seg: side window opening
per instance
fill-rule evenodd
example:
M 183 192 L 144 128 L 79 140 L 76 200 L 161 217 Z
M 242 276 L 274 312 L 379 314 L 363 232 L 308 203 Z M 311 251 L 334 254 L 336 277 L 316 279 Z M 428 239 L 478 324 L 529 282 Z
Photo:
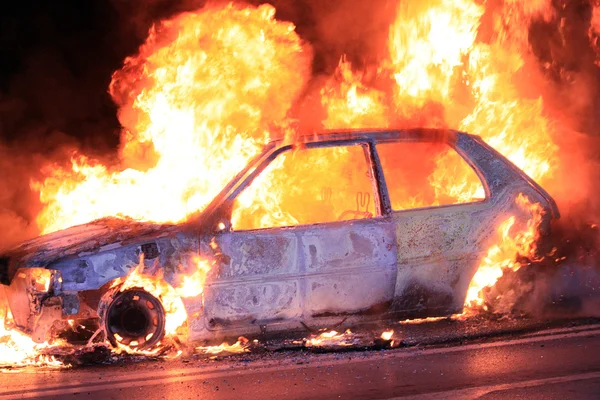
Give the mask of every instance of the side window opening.
M 378 144 L 376 147 L 383 170 L 390 198 L 392 209 L 396 211 L 417 208 L 467 203 L 485 200 L 485 191 L 481 181 L 475 172 L 465 160 L 452 148 L 444 142 L 393 142 Z
M 374 184 L 369 161 L 362 144 L 331 147 L 297 147 L 279 154 L 235 199 L 232 211 L 232 229 L 239 230 L 292 226 L 369 218 L 376 215 Z

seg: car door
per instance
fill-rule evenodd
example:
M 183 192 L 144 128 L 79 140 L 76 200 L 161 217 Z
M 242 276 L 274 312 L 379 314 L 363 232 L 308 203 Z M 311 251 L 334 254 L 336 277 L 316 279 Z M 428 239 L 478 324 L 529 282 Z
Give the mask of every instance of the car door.
M 382 215 L 378 182 L 373 178 L 372 147 L 367 143 L 338 142 L 306 145 L 300 148 L 286 148 L 259 174 L 245 182 L 246 187 L 233 201 L 231 216 L 232 229 L 216 234 L 214 242 L 222 255 L 219 267 L 219 277 L 206 288 L 205 296 L 210 306 L 205 311 L 210 326 L 237 326 L 250 323 L 263 325 L 289 321 L 307 321 L 324 316 L 354 313 L 388 305 L 392 301 L 397 270 L 395 234 L 390 218 Z
M 439 315 L 461 312 L 469 283 L 477 268 L 484 247 L 477 238 L 485 238 L 484 232 L 489 232 L 495 224 L 489 219 L 491 203 L 485 200 L 485 190 L 478 176 L 465 160 L 446 142 L 434 143 L 396 140 L 376 145 L 391 204 L 391 218 L 395 231 L 397 244 L 398 270 L 392 311 L 408 317 Z

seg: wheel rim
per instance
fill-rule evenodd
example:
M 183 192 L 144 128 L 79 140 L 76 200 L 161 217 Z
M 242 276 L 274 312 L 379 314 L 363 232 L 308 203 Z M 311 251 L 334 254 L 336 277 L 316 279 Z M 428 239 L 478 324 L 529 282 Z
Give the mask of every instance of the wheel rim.
M 161 302 L 155 297 L 142 289 L 134 288 L 116 294 L 105 311 L 104 326 L 108 339 L 114 347 L 120 344 L 136 349 L 147 349 L 157 344 L 164 337 L 165 321 L 165 313 Z

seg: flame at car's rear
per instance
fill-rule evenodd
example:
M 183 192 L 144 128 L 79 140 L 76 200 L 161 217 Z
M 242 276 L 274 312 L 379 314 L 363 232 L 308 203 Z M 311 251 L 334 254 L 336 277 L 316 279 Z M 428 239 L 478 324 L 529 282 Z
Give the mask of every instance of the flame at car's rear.
M 536 255 L 536 242 L 539 236 L 539 230 L 544 211 L 538 203 L 532 203 L 527 197 L 520 195 L 516 201 L 520 209 L 530 217 L 524 226 L 515 226 L 515 216 L 510 216 L 501 223 L 497 229 L 496 244 L 489 248 L 470 285 L 464 305 L 469 313 L 475 311 L 482 307 L 487 310 L 486 302 L 492 300 L 485 297 L 484 289 L 492 286 L 502 275 L 505 270 L 517 271 L 522 265 L 515 259 L 520 256 L 525 258 L 534 259 Z

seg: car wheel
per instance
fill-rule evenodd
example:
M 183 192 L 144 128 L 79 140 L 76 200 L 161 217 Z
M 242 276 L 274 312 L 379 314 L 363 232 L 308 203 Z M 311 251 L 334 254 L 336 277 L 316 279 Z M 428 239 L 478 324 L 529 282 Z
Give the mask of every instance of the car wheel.
M 134 349 L 147 349 L 153 347 L 165 336 L 165 311 L 159 299 L 141 288 L 132 288 L 122 292 L 108 293 L 104 297 L 99 308 L 101 326 L 105 332 L 107 338 L 113 346 L 124 345 Z

